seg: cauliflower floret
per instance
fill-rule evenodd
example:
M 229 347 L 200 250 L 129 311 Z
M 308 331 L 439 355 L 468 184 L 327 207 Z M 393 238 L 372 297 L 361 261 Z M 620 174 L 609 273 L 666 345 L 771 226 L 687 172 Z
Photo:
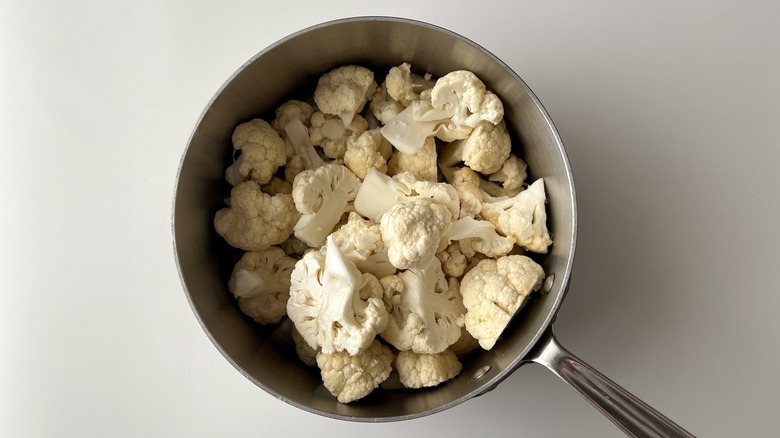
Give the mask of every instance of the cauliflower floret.
M 371 99 L 369 106 L 371 112 L 378 121 L 383 125 L 388 123 L 406 108 L 403 105 L 389 96 L 385 84 L 378 86 L 374 94 Z
M 292 194 L 292 184 L 288 182 L 277 177 L 273 177 L 268 183 L 261 186 L 261 190 L 265 193 L 270 195 L 283 194 Z
M 437 254 L 437 256 L 442 263 L 442 267 L 446 275 L 456 278 L 460 278 L 464 275 L 467 264 L 467 258 L 460 249 L 460 245 L 456 240 L 448 245 L 445 249 Z
M 434 258 L 425 269 L 403 271 L 394 276 L 383 277 L 380 281 L 384 290 L 384 301 L 391 315 L 387 326 L 380 336 L 400 351 L 410 350 L 419 353 L 440 353 L 457 341 L 461 333 L 459 322 L 465 311 L 458 288 L 448 284 L 438 259 Z
M 451 379 L 458 375 L 462 369 L 462 365 L 453 351 L 447 349 L 440 353 L 430 354 L 422 354 L 411 351 L 400 351 L 395 358 L 395 367 L 398 373 L 400 381 L 405 388 L 413 388 L 432 387 Z
M 482 260 L 462 278 L 460 290 L 466 310 L 465 325 L 469 333 L 478 340 L 481 347 L 487 350 L 491 349 L 511 319 L 526 302 L 529 294 L 541 286 L 545 275 L 542 267 L 526 256 L 518 255 L 509 255 L 494 259 Z
M 352 260 L 360 271 L 372 274 L 379 278 L 396 273 L 396 269 L 389 261 L 387 249 L 382 239 L 380 226 L 372 221 L 364 219 L 358 214 L 354 212 L 350 212 L 346 223 L 330 234 L 344 256 Z
M 345 126 L 341 120 L 334 116 L 329 116 L 319 112 L 315 112 L 311 119 L 310 139 L 313 145 L 317 145 L 321 147 L 326 156 L 333 159 L 343 159 L 347 148 L 347 141 L 352 138 L 356 138 L 368 129 L 368 124 L 367 120 L 358 114 L 354 116 L 350 124 Z
M 411 195 L 412 191 L 407 185 L 392 178 L 374 169 L 370 168 L 361 185 L 356 196 L 354 204 L 355 210 L 365 217 L 378 222 L 384 214 L 397 204 L 405 200 Z
M 280 321 L 286 314 L 286 304 L 289 297 L 290 279 L 296 260 L 286 255 L 280 247 L 271 247 L 264 250 L 255 252 L 246 252 L 235 265 L 228 283 L 228 288 L 238 300 L 239 308 L 246 314 L 261 324 L 274 324 Z
M 450 115 L 452 122 L 456 125 L 465 125 L 475 128 L 484 120 L 492 124 L 498 124 L 502 119 L 504 114 L 503 105 L 496 95 L 486 89 L 485 85 L 473 72 L 462 70 L 450 72 L 438 79 L 431 91 L 431 105 L 436 109 L 444 111 Z
M 232 135 L 232 142 L 235 151 L 242 151 L 238 157 L 225 173 L 227 181 L 233 186 L 250 179 L 260 184 L 266 184 L 278 169 L 286 163 L 285 142 L 273 128 L 266 122 L 260 119 L 254 119 L 236 126 Z
M 461 162 L 475 171 L 488 174 L 498 171 L 511 153 L 511 140 L 505 123 L 502 121 L 495 125 L 488 122 L 481 122 L 466 139 L 450 142 L 441 149 L 439 161 L 442 166 L 453 166 Z
M 342 403 L 348 403 L 362 398 L 368 395 L 384 381 L 388 378 L 392 371 L 393 354 L 390 349 L 375 339 L 367 349 L 355 355 L 350 355 L 343 352 L 338 352 L 329 354 L 321 353 L 317 354 L 316 359 L 317 364 L 321 370 L 321 376 L 325 387 Z
M 459 241 L 462 253 L 468 258 L 473 257 L 476 251 L 491 257 L 499 257 L 507 254 L 514 248 L 515 238 L 502 236 L 496 232 L 496 228 L 494 224 L 485 220 L 480 220 L 467 216 L 452 223 L 452 224 L 445 236 L 448 241 Z
M 214 219 L 215 230 L 232 246 L 247 251 L 260 251 L 283 242 L 291 235 L 300 216 L 295 207 L 292 195 L 280 194 L 272 196 L 262 192 L 259 185 L 253 181 L 245 181 L 232 188 L 229 201 L 230 206 L 222 209 L 217 212 Z
M 350 209 L 360 186 L 360 179 L 351 172 L 345 166 L 333 163 L 328 163 L 314 170 L 306 170 L 298 174 L 294 180 L 292 196 L 294 200 L 295 206 L 301 215 L 294 228 L 295 236 L 313 247 L 319 247 L 341 218 L 344 213 Z
M 460 213 L 459 217 L 463 218 L 468 217 L 475 217 L 480 213 L 483 197 L 480 191 L 480 177 L 471 169 L 467 167 L 463 167 L 453 172 L 450 184 L 455 188 L 458 193 L 460 201 Z
M 373 168 L 378 170 L 379 172 L 386 173 L 388 168 L 387 161 L 392 151 L 392 147 L 381 134 L 380 129 L 374 129 L 363 132 L 358 138 L 350 137 L 346 143 L 346 151 L 344 154 L 344 165 L 362 180 L 366 177 L 369 169 Z
M 351 261 L 342 255 L 338 247 L 329 235 L 324 251 L 309 251 L 296 264 L 291 277 L 290 297 L 287 303 L 287 313 L 297 329 L 312 349 L 320 349 L 323 354 L 345 351 L 350 355 L 355 355 L 364 350 L 371 344 L 377 334 L 384 330 L 388 321 L 388 313 L 382 299 L 383 289 L 375 276 L 367 273 L 361 273 Z
M 422 147 L 412 154 L 408 154 L 400 151 L 395 151 L 387 164 L 387 173 L 392 176 L 404 172 L 410 172 L 419 180 L 436 182 L 438 177 L 437 172 L 437 157 L 435 141 L 433 137 L 428 137 L 425 141 Z
M 407 62 L 390 69 L 385 80 L 388 95 L 394 100 L 400 102 L 404 107 L 408 107 L 415 100 L 419 100 L 419 94 L 414 91 L 414 83 L 411 72 L 411 65 Z
M 408 154 L 413 154 L 426 143 L 427 139 L 432 137 L 436 132 L 438 126 L 443 122 L 439 119 L 427 120 L 418 119 L 417 113 L 417 109 L 424 101 L 414 101 L 411 105 L 399 113 L 381 128 L 382 135 L 398 150 Z
M 411 188 L 411 194 L 406 200 L 421 198 L 426 198 L 431 199 L 440 204 L 445 206 L 450 212 L 452 221 L 457 220 L 459 213 L 459 197 L 456 189 L 447 183 L 441 183 L 422 180 L 418 180 L 416 176 L 409 172 L 404 172 L 394 176 L 393 178 Z
M 289 158 L 285 166 L 284 171 L 284 180 L 291 184 L 294 182 L 295 176 L 304 170 L 306 170 L 306 166 L 302 155 L 294 155 Z
M 314 95 L 314 100 L 319 110 L 323 113 L 340 117 L 345 127 L 350 126 L 354 115 L 362 111 L 369 97 L 374 94 L 376 87 L 373 72 L 365 67 L 353 65 L 348 65 L 334 69 L 320 77 Z
M 433 258 L 443 237 L 449 228 L 452 222 L 450 211 L 445 206 L 426 198 L 416 198 L 406 202 L 398 204 L 381 217 L 380 225 L 383 239 L 388 249 L 389 260 L 397 269 L 409 269 L 422 268 L 428 266 Z
M 284 127 L 287 139 L 292 146 L 294 154 L 289 158 L 285 172 L 285 178 L 290 182 L 302 169 L 313 170 L 325 164 L 315 149 L 310 138 L 308 129 L 299 118 L 292 118 Z M 299 160 L 294 163 L 293 160 Z
M 501 168 L 496 172 L 489 175 L 488 180 L 492 182 L 500 182 L 503 188 L 508 191 L 520 190 L 527 176 L 527 164 L 515 155 L 511 154 L 503 164 Z
M 291 335 L 296 351 L 297 355 L 302 362 L 308 366 L 313 367 L 317 366 L 316 358 L 319 351 L 311 347 L 303 338 L 293 324 L 291 327 Z
M 514 238 L 518 244 L 530 251 L 541 253 L 546 253 L 552 241 L 546 225 L 546 214 L 545 205 L 546 199 L 543 179 L 539 178 L 525 190 L 510 198 L 492 198 L 483 202 L 481 213 L 482 217 L 494 224 L 497 230 L 504 235 Z
M 305 126 L 309 127 L 311 118 L 314 113 L 314 109 L 309 103 L 297 100 L 289 100 L 278 107 L 275 111 L 275 118 L 270 125 L 283 137 L 286 135 L 284 126 L 292 120 L 296 118 L 300 120 Z

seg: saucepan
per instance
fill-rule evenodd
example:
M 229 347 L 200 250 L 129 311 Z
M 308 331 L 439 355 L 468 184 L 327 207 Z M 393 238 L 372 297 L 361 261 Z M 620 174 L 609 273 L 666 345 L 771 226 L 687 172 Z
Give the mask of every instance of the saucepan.
M 575 253 L 577 218 L 574 181 L 564 146 L 548 113 L 523 80 L 496 56 L 463 36 L 437 26 L 413 20 L 389 17 L 358 17 L 322 23 L 290 35 L 258 53 L 236 71 L 215 94 L 196 123 L 178 169 L 172 220 L 175 255 L 182 284 L 194 314 L 215 346 L 234 367 L 256 385 L 282 401 L 315 414 L 352 421 L 376 422 L 406 420 L 440 412 L 491 390 L 522 365 L 535 361 L 558 375 L 631 436 L 690 436 L 687 432 L 561 347 L 552 332 L 555 318 L 567 291 Z M 457 378 L 427 390 L 378 390 L 365 398 L 349 404 L 340 403 L 323 387 L 319 374 L 298 360 L 290 334 L 290 321 L 270 326 L 260 326 L 242 315 L 226 286 L 236 256 L 213 229 L 213 214 L 224 205 L 225 190 L 224 171 L 231 158 L 230 136 L 235 126 L 254 117 L 266 116 L 285 99 L 310 95 L 318 77 L 336 66 L 358 64 L 380 71 L 409 61 L 416 71 L 430 73 L 435 77 L 460 69 L 474 72 L 502 99 L 515 153 L 527 162 L 532 179 L 544 178 L 548 201 L 548 227 L 555 240 L 548 253 L 536 258 L 548 275 L 542 291 L 514 318 L 495 347 L 469 356 Z

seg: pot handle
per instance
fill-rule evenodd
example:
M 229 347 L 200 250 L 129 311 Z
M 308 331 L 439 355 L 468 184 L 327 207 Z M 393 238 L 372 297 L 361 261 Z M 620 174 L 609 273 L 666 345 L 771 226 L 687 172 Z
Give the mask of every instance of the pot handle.
M 527 359 L 547 367 L 584 397 L 629 436 L 638 437 L 694 437 L 691 434 L 651 407 L 563 348 L 556 340 L 550 328 L 530 353 Z

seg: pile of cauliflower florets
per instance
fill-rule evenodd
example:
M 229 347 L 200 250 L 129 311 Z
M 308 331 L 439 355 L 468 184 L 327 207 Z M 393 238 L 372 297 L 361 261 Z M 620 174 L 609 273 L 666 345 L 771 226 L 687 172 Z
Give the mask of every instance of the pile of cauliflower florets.
M 226 169 L 226 180 L 233 186 L 226 207 L 217 212 L 214 221 L 217 232 L 232 246 L 245 251 L 227 283 L 241 310 L 260 324 L 277 324 L 286 316 L 293 322 L 292 337 L 301 361 L 319 368 L 324 385 L 340 402 L 347 403 L 367 396 L 395 371 L 402 386 L 409 388 L 432 387 L 455 377 L 462 369 L 459 359 L 478 348 L 491 349 L 514 314 L 541 285 L 546 274 L 524 251 L 545 253 L 552 242 L 546 226 L 546 197 L 542 179 L 526 184 L 526 164 L 512 153 L 502 102 L 470 71 L 454 71 L 434 81 L 429 75 L 416 75 L 408 63 L 392 68 L 379 86 L 371 70 L 354 64 L 337 68 L 321 76 L 311 102 L 289 100 L 276 109 L 274 121 L 253 119 L 236 127 L 232 137 L 235 161 Z

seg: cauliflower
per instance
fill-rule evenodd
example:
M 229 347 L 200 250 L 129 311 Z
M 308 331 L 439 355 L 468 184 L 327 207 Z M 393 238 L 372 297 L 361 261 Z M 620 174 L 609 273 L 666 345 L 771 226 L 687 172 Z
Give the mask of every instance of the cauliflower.
M 390 314 L 389 322 L 380 336 L 400 351 L 410 350 L 419 353 L 440 353 L 458 340 L 461 330 L 458 320 L 463 318 L 464 311 L 462 299 L 457 287 L 450 287 L 442 270 L 440 261 L 436 258 L 424 269 L 403 271 L 396 275 L 382 278 L 380 282 L 384 290 L 384 300 Z
M 510 237 L 501 236 L 496 231 L 496 227 L 491 222 L 476 219 L 468 215 L 467 217 L 459 219 L 452 224 L 445 236 L 448 241 L 459 241 L 461 250 L 465 257 L 469 258 L 473 257 L 475 252 L 479 252 L 490 257 L 498 257 L 508 254 L 514 247 L 515 239 Z
M 465 326 L 468 331 L 479 343 L 482 348 L 490 350 L 512 318 L 526 302 L 530 293 L 541 286 L 545 275 L 541 266 L 526 256 L 520 255 L 510 255 L 494 259 L 482 260 L 462 278 L 460 290 L 467 311 L 465 317 Z
M 368 395 L 390 376 L 392 370 L 393 354 L 390 349 L 377 340 L 374 340 L 367 349 L 355 355 L 350 355 L 343 352 L 339 352 L 328 354 L 320 352 L 316 357 L 316 362 L 321 371 L 321 376 L 325 387 L 342 403 L 348 403 L 362 398 Z
M 302 362 L 308 366 L 313 367 L 317 366 L 316 356 L 320 352 L 317 350 L 312 348 L 303 338 L 293 324 L 291 327 L 291 337 L 295 346 L 296 352 L 297 355 Z
M 217 212 L 214 219 L 215 230 L 232 246 L 247 251 L 260 251 L 283 242 L 291 235 L 300 216 L 295 207 L 292 195 L 280 194 L 272 196 L 262 192 L 259 185 L 253 181 L 245 181 L 232 188 L 229 201 L 230 206 L 222 209 Z
M 467 138 L 451 142 L 444 146 L 440 152 L 439 163 L 444 166 L 452 166 L 462 162 L 475 171 L 488 174 L 499 171 L 511 152 L 511 140 L 505 123 L 502 121 L 495 125 L 486 121 L 479 124 Z
M 387 164 L 388 174 L 392 175 L 396 175 L 403 172 L 410 172 L 419 180 L 423 180 L 436 182 L 438 177 L 437 173 L 437 157 L 435 141 L 433 137 L 428 137 L 425 141 L 422 147 L 412 154 L 396 151 L 392 156 Z
M 347 148 L 347 140 L 358 137 L 368 129 L 368 123 L 366 119 L 359 115 L 355 115 L 349 125 L 344 125 L 340 119 L 334 116 L 328 116 L 320 112 L 315 112 L 311 119 L 310 139 L 312 144 L 320 146 L 327 157 L 334 159 L 343 159 L 345 153 Z
M 460 278 L 464 275 L 467 264 L 467 260 L 460 248 L 460 244 L 456 241 L 455 241 L 446 246 L 447 247 L 436 255 L 442 263 L 442 267 L 446 275 L 456 278 Z
M 394 206 L 408 198 L 412 193 L 411 189 L 407 185 L 392 178 L 372 168 L 368 171 L 359 189 L 354 202 L 355 210 L 365 217 L 376 222 L 380 220 L 382 216 Z
M 300 120 L 304 126 L 309 126 L 311 118 L 314 113 L 314 109 L 309 103 L 297 100 L 289 100 L 278 107 L 275 111 L 275 118 L 270 125 L 278 132 L 280 136 L 284 137 L 286 133 L 284 127 L 289 122 L 296 118 Z
M 483 202 L 481 213 L 482 217 L 494 224 L 497 230 L 504 235 L 514 238 L 518 244 L 530 251 L 541 253 L 546 253 L 552 241 L 546 225 L 546 214 L 545 205 L 546 199 L 543 179 L 539 178 L 525 190 L 510 198 L 492 198 Z
M 399 269 L 418 269 L 428 266 L 434 258 L 441 240 L 452 223 L 450 211 L 444 206 L 428 198 L 416 198 L 409 201 L 398 204 L 381 217 L 380 225 L 383 239 L 388 249 L 389 262 Z
M 374 117 L 383 125 L 388 123 L 405 109 L 404 105 L 390 97 L 384 84 L 379 86 L 378 86 L 370 101 L 369 108 Z
M 481 211 L 483 197 L 480 191 L 480 177 L 471 169 L 467 167 L 463 167 L 453 172 L 449 183 L 455 188 L 458 193 L 460 201 L 460 212 L 459 217 L 463 218 L 468 217 L 476 217 Z
M 345 257 L 354 262 L 360 271 L 370 273 L 380 278 L 389 275 L 395 274 L 396 269 L 389 261 L 387 250 L 382 239 L 380 225 L 365 219 L 355 212 L 350 212 L 347 222 L 331 234 L 334 242 Z
M 411 105 L 399 113 L 381 128 L 382 135 L 397 149 L 402 152 L 409 154 L 413 154 L 424 145 L 426 141 L 434 135 L 442 121 L 438 119 L 430 120 L 419 120 L 416 115 L 416 111 L 421 101 L 414 101 Z
M 453 351 L 447 349 L 442 352 L 433 354 L 422 354 L 411 351 L 400 351 L 395 358 L 395 367 L 398 373 L 402 385 L 407 388 L 413 388 L 432 387 L 451 379 L 458 375 L 462 369 L 462 365 Z
M 360 186 L 360 180 L 343 165 L 328 163 L 314 170 L 306 170 L 297 175 L 294 180 L 292 196 L 294 200 L 295 206 L 301 215 L 294 228 L 296 237 L 313 247 L 319 247 L 334 228 L 344 213 L 350 209 Z
M 362 111 L 369 97 L 374 94 L 376 87 L 373 72 L 365 67 L 350 65 L 334 69 L 320 77 L 314 95 L 314 100 L 321 113 L 337 116 L 343 120 L 343 126 L 347 127 L 351 125 L 353 117 L 358 113 Z
M 520 190 L 527 176 L 527 166 L 525 162 L 513 154 L 511 154 L 502 165 L 501 169 L 489 175 L 488 180 L 492 182 L 501 182 L 502 188 L 508 191 Z
M 292 187 L 291 183 L 281 179 L 277 177 L 273 177 L 268 183 L 261 186 L 261 190 L 266 193 L 270 195 L 283 194 L 292 194 Z
M 457 220 L 459 213 L 459 197 L 456 189 L 449 184 L 427 181 L 421 181 L 417 179 L 415 175 L 409 172 L 405 172 L 392 177 L 396 180 L 403 183 L 411 189 L 411 193 L 407 200 L 418 198 L 426 198 L 431 199 L 445 206 L 450 211 L 452 221 Z
M 288 168 L 294 166 L 295 170 L 289 174 L 287 168 L 285 169 L 285 178 L 289 183 L 302 169 L 312 170 L 322 166 L 324 162 L 315 149 L 310 139 L 309 133 L 306 127 L 299 118 L 292 118 L 284 127 L 285 132 L 294 150 L 294 154 L 287 163 Z M 298 160 L 294 164 L 294 160 Z
M 235 151 L 241 151 L 240 155 L 226 171 L 226 180 L 233 186 L 250 179 L 260 184 L 266 184 L 278 169 L 286 163 L 285 142 L 266 121 L 259 119 L 254 119 L 236 127 L 232 135 L 232 142 Z
M 383 173 L 388 172 L 387 160 L 391 155 L 392 147 L 381 134 L 380 129 L 374 129 L 363 132 L 358 138 L 352 137 L 347 140 L 346 152 L 344 154 L 344 165 L 362 180 L 366 177 L 369 169 L 373 168 Z
M 431 104 L 433 108 L 443 111 L 450 115 L 452 122 L 456 125 L 464 125 L 474 128 L 478 126 L 483 120 L 495 125 L 502 120 L 504 114 L 503 105 L 496 95 L 486 89 L 485 85 L 473 72 L 462 70 L 451 72 L 438 79 L 431 91 Z
M 241 310 L 260 324 L 273 324 L 279 322 L 286 314 L 286 304 L 289 297 L 290 279 L 296 260 L 286 255 L 280 247 L 271 247 L 261 251 L 244 253 L 235 266 L 228 282 L 228 288 L 238 300 L 238 304 Z
M 350 355 L 355 355 L 364 350 L 371 344 L 377 334 L 384 330 L 388 321 L 388 313 L 382 300 L 383 290 L 375 276 L 367 273 L 361 273 L 351 261 L 342 255 L 338 247 L 330 235 L 327 240 L 325 253 L 318 251 L 309 251 L 296 264 L 291 277 L 290 297 L 287 303 L 287 313 L 301 335 L 313 349 L 320 349 L 323 354 L 345 351 Z
M 465 326 L 461 328 L 461 335 L 457 342 L 450 346 L 449 348 L 458 358 L 462 358 L 468 355 L 479 348 L 479 343 L 468 331 Z

